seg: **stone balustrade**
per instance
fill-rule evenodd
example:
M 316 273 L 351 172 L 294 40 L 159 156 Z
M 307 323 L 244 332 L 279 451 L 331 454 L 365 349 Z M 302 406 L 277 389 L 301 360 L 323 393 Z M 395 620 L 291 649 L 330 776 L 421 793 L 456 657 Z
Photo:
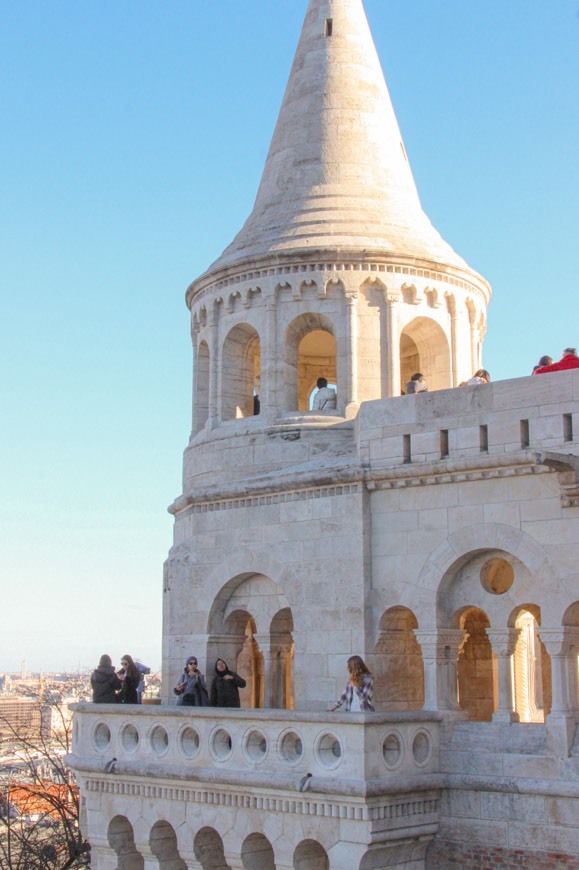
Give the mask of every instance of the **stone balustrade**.
M 420 711 L 409 714 L 386 714 L 304 713 L 281 710 L 235 710 L 150 706 L 96 705 L 87 703 L 75 705 L 72 753 L 68 760 L 73 769 L 89 774 L 129 775 L 241 785 L 297 792 L 310 789 L 323 793 L 341 793 L 353 797 L 376 793 L 405 791 L 414 786 L 421 788 L 436 787 L 433 775 L 439 771 L 439 715 Z

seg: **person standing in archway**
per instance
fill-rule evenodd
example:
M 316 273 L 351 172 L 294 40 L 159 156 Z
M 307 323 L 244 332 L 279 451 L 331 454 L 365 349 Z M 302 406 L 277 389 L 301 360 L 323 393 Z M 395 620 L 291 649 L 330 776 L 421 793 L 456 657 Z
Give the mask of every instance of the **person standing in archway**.
M 326 378 L 320 377 L 317 380 L 317 385 L 318 391 L 314 397 L 312 409 L 316 411 L 322 411 L 324 412 L 335 411 L 337 407 L 337 398 L 336 391 L 332 388 L 328 387 L 328 382 Z

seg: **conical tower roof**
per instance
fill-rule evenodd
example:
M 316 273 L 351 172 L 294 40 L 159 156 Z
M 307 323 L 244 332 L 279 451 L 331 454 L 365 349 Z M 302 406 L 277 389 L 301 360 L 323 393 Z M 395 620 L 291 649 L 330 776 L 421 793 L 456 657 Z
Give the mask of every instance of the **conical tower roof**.
M 402 139 L 361 0 L 310 0 L 296 54 L 252 213 L 236 237 L 209 271 L 272 256 L 305 252 L 377 253 L 429 260 L 462 268 L 469 268 L 436 231 L 422 209 Z

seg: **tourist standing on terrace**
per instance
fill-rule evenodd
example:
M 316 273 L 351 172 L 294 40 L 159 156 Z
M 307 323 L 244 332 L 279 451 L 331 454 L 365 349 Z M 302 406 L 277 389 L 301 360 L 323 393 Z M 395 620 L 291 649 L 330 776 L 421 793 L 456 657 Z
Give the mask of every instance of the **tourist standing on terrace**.
M 215 669 L 216 674 L 212 682 L 210 696 L 210 704 L 214 707 L 223 707 L 240 708 L 240 701 L 239 688 L 245 688 L 246 681 L 236 673 L 230 670 L 224 660 L 219 658 L 216 662 Z
M 126 704 L 138 704 L 139 702 L 137 690 L 142 676 L 136 666 L 134 661 L 130 655 L 124 655 L 121 661 L 121 668 L 117 673 L 122 682 L 120 694 L 120 702 Z
M 547 365 L 540 366 L 533 374 L 539 374 L 579 368 L 579 358 L 575 347 L 568 347 L 563 351 L 563 355 L 560 361 Z
M 333 712 L 345 702 L 345 710 L 351 712 L 358 712 L 375 711 L 372 703 L 373 695 L 373 677 L 362 658 L 356 655 L 348 658 L 347 665 L 350 676 L 344 691 L 335 704 L 329 711 Z
M 112 661 L 109 655 L 103 654 L 100 659 L 98 667 L 93 672 L 90 678 L 93 695 L 93 703 L 118 703 L 119 699 L 118 692 L 122 687 L 122 683 L 115 671 L 112 665 Z

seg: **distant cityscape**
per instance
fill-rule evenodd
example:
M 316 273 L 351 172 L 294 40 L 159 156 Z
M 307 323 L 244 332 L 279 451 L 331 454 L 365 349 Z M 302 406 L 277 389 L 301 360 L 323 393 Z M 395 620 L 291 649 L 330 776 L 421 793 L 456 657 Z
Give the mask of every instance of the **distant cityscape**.
M 75 703 L 92 700 L 90 680 L 92 669 L 87 667 L 73 672 L 44 673 L 34 672 L 28 673 L 24 662 L 19 673 L 0 673 L 0 819 L 26 818 L 26 824 L 33 825 L 51 813 L 44 796 L 52 790 L 66 787 L 70 790 L 73 777 L 63 764 L 63 758 L 71 750 L 72 712 L 69 707 Z M 161 673 L 151 673 L 145 677 L 144 703 L 158 703 L 160 695 Z M 6 830 L 0 826 L 0 847 Z M 31 810 L 31 793 L 34 797 L 34 806 Z

